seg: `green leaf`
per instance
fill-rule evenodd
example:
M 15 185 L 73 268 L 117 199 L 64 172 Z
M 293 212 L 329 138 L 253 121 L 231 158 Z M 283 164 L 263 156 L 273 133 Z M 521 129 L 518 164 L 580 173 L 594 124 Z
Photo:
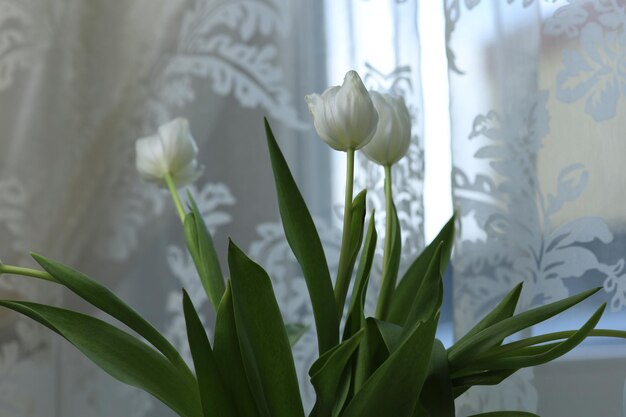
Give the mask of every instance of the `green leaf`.
M 348 363 L 359 345 L 363 334 L 363 330 L 359 330 L 355 335 L 328 351 L 317 360 L 311 367 L 309 373 L 311 378 L 311 382 L 316 392 L 316 401 L 312 411 L 308 417 L 331 417 L 336 401 L 341 383 Z
M 456 351 L 456 347 L 459 343 L 463 344 L 468 339 L 485 329 L 505 319 L 512 317 L 516 309 L 523 286 L 523 282 L 520 282 L 513 290 L 509 292 L 501 302 L 478 323 L 466 334 L 457 341 L 448 351 L 452 353 Z M 499 341 L 498 345 L 502 343 L 503 339 Z
M 341 414 L 350 396 L 350 393 L 352 386 L 351 384 L 353 379 L 351 366 L 347 366 L 344 370 L 339 387 L 337 391 L 337 397 L 333 409 L 331 416 L 334 417 L 339 417 Z
M 311 300 L 317 332 L 319 353 L 322 354 L 337 344 L 339 340 L 339 321 L 332 283 L 327 263 L 320 239 L 307 207 L 287 165 L 286 161 L 277 144 L 268 122 L 265 119 L 265 127 L 269 151 L 274 175 L 280 213 L 286 237 L 292 250 L 302 269 Z
M 33 259 L 60 283 L 89 303 L 123 323 L 144 338 L 156 348 L 191 381 L 195 380 L 191 371 L 178 352 L 162 334 L 122 300 L 107 288 L 83 274 L 71 268 L 32 252 Z
M 351 277 L 353 270 L 363 239 L 363 233 L 366 210 L 366 190 L 362 190 L 354 199 L 352 203 L 351 229 L 350 242 L 350 254 L 348 266 L 345 273 Z
M 469 417 L 540 417 L 533 413 L 528 412 L 516 411 L 499 411 L 497 412 L 492 412 L 476 414 Z
M 451 367 L 453 373 L 462 368 L 485 352 L 496 346 L 506 337 L 540 322 L 544 321 L 577 304 L 596 293 L 601 288 L 594 288 L 556 302 L 551 303 L 547 305 L 535 308 L 503 320 L 481 331 L 475 335 L 463 341 L 456 344 L 454 351 L 448 351 L 448 356 Z
M 433 345 L 428 375 L 424 384 L 420 397 L 420 402 L 429 415 L 440 417 L 455 417 L 455 409 L 453 392 L 446 350 L 443 344 L 437 338 Z
M 372 321 L 376 325 L 384 343 L 387 351 L 390 353 L 394 352 L 402 341 L 402 334 L 403 328 L 393 323 L 387 322 L 381 320 L 375 319 L 367 319 Z
M 415 410 L 414 409 L 413 417 L 432 417 L 420 402 L 418 402 L 418 403 Z
M 477 385 L 497 385 L 517 371 L 519 369 L 504 369 L 502 370 L 493 370 L 476 372 L 455 378 L 452 379 L 452 383 L 455 388 L 465 388 L 465 390 Z
M 272 417 L 303 417 L 304 415 L 294 363 L 284 323 L 272 289 L 271 280 L 263 268 L 248 258 L 233 242 L 229 241 L 228 258 L 231 276 L 233 302 L 236 327 L 242 354 L 244 368 L 248 376 L 253 375 L 259 378 L 267 406 Z
M 365 188 L 354 197 L 352 204 L 352 211 L 351 236 L 350 240 L 351 244 L 350 254 L 353 265 L 360 249 L 363 237 L 363 229 L 366 212 L 366 201 L 367 191 Z
M 123 383 L 142 389 L 157 398 L 181 416 L 186 417 L 202 417 L 202 412 L 197 385 L 186 378 L 162 355 L 134 337 L 111 325 L 98 319 L 79 313 L 55 307 L 28 302 L 8 301 L 0 301 L 0 305 L 25 315 L 42 324 L 62 336 L 77 348 L 92 361 L 106 372 Z
M 372 210 L 359 264 L 357 271 L 356 278 L 353 288 L 347 317 L 344 329 L 343 339 L 347 340 L 361 329 L 366 330 L 367 328 L 364 312 L 365 300 L 372 265 L 376 249 L 377 233 L 375 227 L 375 211 Z M 346 372 L 342 393 L 344 394 L 337 403 L 332 417 L 334 417 L 340 413 L 346 402 L 353 394 L 357 390 L 361 387 L 364 381 L 372 371 L 369 368 L 369 354 L 367 338 L 367 330 L 362 340 L 356 358 L 353 358 L 350 367 Z
M 487 369 L 491 370 L 504 369 L 517 369 L 544 364 L 564 355 L 580 344 L 590 333 L 600 320 L 607 303 L 603 303 L 581 328 L 564 341 L 547 345 L 534 347 L 536 352 L 529 351 L 529 348 L 522 348 L 522 352 L 518 351 L 507 352 L 504 356 L 499 356 L 496 348 L 492 354 L 488 353 L 486 357 L 479 357 L 464 369 Z
M 354 381 L 355 392 L 359 391 L 365 382 L 389 357 L 390 351 L 374 318 L 369 318 L 365 320 L 363 325 L 364 333 L 358 352 L 355 371 L 355 383 Z
M 404 325 L 411 309 L 416 295 L 422 285 L 431 261 L 438 247 L 443 243 L 442 253 L 440 263 L 440 268 L 442 275 L 445 270 L 449 261 L 454 239 L 454 228 L 455 216 L 452 217 L 436 237 L 416 259 L 411 265 L 398 284 L 393 296 L 389 310 L 388 320 L 399 325 Z
M 224 278 L 216 251 L 215 250 L 212 238 L 207 228 L 203 218 L 192 195 L 188 191 L 187 195 L 191 212 L 186 215 L 184 222 L 184 230 L 188 248 L 197 270 L 202 284 L 208 297 L 216 312 L 225 290 Z
M 210 343 L 204 328 L 195 308 L 187 292 L 183 289 L 183 308 L 189 344 L 195 368 L 198 384 L 200 394 L 200 398 L 205 417 L 236 417 L 237 415 L 232 403 L 232 400 L 227 393 L 220 378 L 218 370 Z
M 415 409 L 424 381 L 427 375 L 430 358 L 436 327 L 436 316 L 425 323 L 419 322 L 407 338 L 367 380 L 348 405 L 341 417 L 378 417 L 383 416 L 410 417 Z
M 380 319 L 384 320 L 388 320 L 390 306 L 396 286 L 401 256 L 401 229 L 395 205 L 392 202 L 392 215 L 391 236 L 386 238 L 392 238 L 391 250 L 389 256 L 389 265 L 385 272 L 385 276 L 382 279 L 382 285 L 379 296 L 377 311 Z
M 523 352 L 527 349 L 549 346 L 544 344 L 540 346 L 532 346 L 537 344 L 542 343 L 569 338 L 579 330 L 568 330 L 564 331 L 554 332 L 535 336 L 508 343 L 497 348 L 498 353 L 502 354 L 514 351 Z M 626 331 L 599 329 L 592 329 L 586 337 L 606 337 L 626 339 Z
M 361 256 L 357 270 L 356 277 L 352 292 L 346 323 L 344 326 L 343 340 L 346 340 L 355 334 L 361 327 L 361 325 L 365 318 L 363 312 L 368 282 L 376 249 L 377 233 L 375 227 L 375 222 L 374 211 L 373 210 L 370 218 Z
M 252 374 L 248 377 L 245 370 L 235 322 L 231 285 L 229 281 L 217 312 L 214 339 L 214 356 L 223 382 L 229 393 L 236 399 L 235 406 L 240 417 L 256 417 L 260 416 L 271 417 L 264 397 L 260 380 L 258 375 Z
M 366 380 L 387 360 L 392 352 L 394 352 L 401 341 L 402 328 L 392 323 L 382 321 L 371 317 L 366 319 L 362 327 L 365 331 L 358 353 L 356 363 L 354 388 L 357 392 Z
M 290 346 L 293 347 L 300 339 L 309 329 L 309 326 L 301 323 L 290 323 L 286 325 L 286 330 Z
M 443 284 L 440 264 L 444 249 L 444 245 L 442 242 L 434 253 L 429 266 L 424 276 L 423 282 L 414 298 L 412 307 L 406 318 L 406 322 L 403 327 L 405 335 L 418 321 L 424 321 L 433 316 L 439 311 L 443 300 Z

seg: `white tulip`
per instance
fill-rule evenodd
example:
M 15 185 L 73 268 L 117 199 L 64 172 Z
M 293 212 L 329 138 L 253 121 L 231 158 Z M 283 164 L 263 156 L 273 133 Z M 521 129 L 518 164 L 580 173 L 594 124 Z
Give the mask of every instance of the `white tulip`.
M 409 112 L 402 97 L 397 97 L 387 94 L 383 94 L 376 92 L 370 92 L 371 97 L 379 116 L 377 129 L 371 140 L 362 150 L 369 159 L 383 166 L 392 165 L 398 161 L 406 155 L 411 141 L 411 120 Z
M 306 95 L 305 100 L 313 117 L 315 129 L 321 138 L 335 150 L 343 151 L 360 149 L 368 143 L 375 131 L 378 120 L 378 116 L 368 92 L 357 73 L 350 70 L 346 75 L 342 86 L 330 87 L 320 95 L 316 94 Z
M 141 177 L 148 181 L 157 182 L 164 181 L 166 174 L 170 173 L 178 188 L 194 181 L 199 177 L 202 171 L 196 159 L 198 151 L 196 143 L 189 130 L 189 122 L 185 119 L 177 118 L 159 127 L 157 135 L 141 138 L 136 141 L 136 167 Z

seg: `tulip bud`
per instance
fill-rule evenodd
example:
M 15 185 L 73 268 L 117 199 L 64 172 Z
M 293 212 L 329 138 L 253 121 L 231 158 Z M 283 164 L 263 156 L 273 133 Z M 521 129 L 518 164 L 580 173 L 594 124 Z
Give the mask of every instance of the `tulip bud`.
M 346 75 L 342 86 L 330 87 L 320 95 L 316 94 L 306 95 L 305 100 L 313 117 L 315 129 L 321 138 L 335 150 L 343 151 L 360 149 L 369 142 L 376 129 L 378 116 L 368 92 L 357 73 L 350 70 Z
M 379 116 L 377 128 L 371 140 L 362 150 L 369 159 L 381 165 L 392 165 L 398 161 L 406 155 L 411 141 L 411 120 L 409 112 L 402 97 L 397 97 L 387 94 L 383 94 L 376 92 L 370 92 L 371 97 Z
M 166 174 L 170 173 L 177 187 L 191 183 L 199 177 L 202 171 L 196 160 L 198 149 L 196 143 L 189 130 L 189 124 L 186 119 L 178 118 L 159 127 L 157 135 L 138 139 L 136 143 L 136 167 L 141 177 L 148 181 L 157 182 L 163 181 Z

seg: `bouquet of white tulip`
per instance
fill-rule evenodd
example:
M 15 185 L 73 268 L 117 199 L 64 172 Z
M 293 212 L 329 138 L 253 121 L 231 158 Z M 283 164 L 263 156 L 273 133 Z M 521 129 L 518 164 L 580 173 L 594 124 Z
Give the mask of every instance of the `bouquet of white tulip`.
M 410 116 L 402 99 L 366 90 L 356 72 L 348 72 L 343 85 L 306 97 L 318 134 L 333 148 L 347 153 L 347 179 L 342 242 L 337 277 L 333 282 L 315 225 L 266 120 L 265 126 L 282 222 L 290 246 L 301 267 L 311 299 L 320 356 L 308 371 L 317 396 L 311 417 L 455 417 L 454 399 L 476 385 L 496 385 L 519 369 L 545 363 L 570 351 L 588 336 L 626 337 L 626 332 L 594 329 L 604 309 L 604 303 L 579 330 L 558 332 L 505 343 L 507 337 L 558 314 L 593 295 L 598 288 L 514 316 L 522 285 L 517 285 L 483 320 L 447 350 L 435 336 L 443 294 L 442 275 L 449 261 L 454 235 L 454 217 L 449 221 L 431 244 L 419 255 L 398 281 L 401 247 L 400 226 L 393 203 L 390 167 L 406 154 L 410 140 Z M 65 338 L 110 375 L 124 383 L 143 389 L 184 417 L 305 417 L 291 350 L 306 326 L 284 324 L 273 292 L 270 276 L 231 241 L 228 246 L 229 279 L 225 279 L 210 235 L 190 193 L 184 206 L 176 188 L 197 179 L 200 169 L 196 159 L 198 151 L 186 121 L 179 118 L 159 128 L 158 135 L 137 140 L 137 169 L 145 179 L 167 184 L 183 225 L 187 245 L 216 316 L 212 345 L 188 295 L 183 289 L 182 300 L 194 371 L 160 332 L 103 285 L 75 270 L 39 255 L 32 255 L 44 271 L 0 264 L 0 273 L 34 277 L 60 284 L 135 331 L 145 342 L 126 331 L 91 316 L 61 308 L 22 301 L 2 300 L 0 304 L 34 319 Z M 385 169 L 386 226 L 381 287 L 375 317 L 365 317 L 364 302 L 377 239 L 373 212 L 364 231 L 366 212 L 364 191 L 353 197 L 354 153 L 359 149 Z M 535 415 L 515 410 L 480 414 L 485 417 L 519 417 Z M 343 328 L 341 324 L 350 282 L 354 280 Z

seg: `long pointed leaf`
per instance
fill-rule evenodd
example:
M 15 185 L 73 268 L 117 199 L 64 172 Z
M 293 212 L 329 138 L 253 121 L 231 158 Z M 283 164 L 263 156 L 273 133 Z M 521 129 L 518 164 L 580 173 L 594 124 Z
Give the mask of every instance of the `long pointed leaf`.
M 216 312 L 222 298 L 225 288 L 224 278 L 216 251 L 215 250 L 212 238 L 207 228 L 203 218 L 192 195 L 188 191 L 187 195 L 191 212 L 186 215 L 184 222 L 184 228 L 187 245 L 199 275 L 202 284 L 208 297 Z
M 191 381 L 193 376 L 189 368 L 178 352 L 160 332 L 106 287 L 76 270 L 55 261 L 46 258 L 38 254 L 32 253 L 34 260 L 60 283 L 89 303 L 123 323 L 143 337 L 165 356 Z
M 370 319 L 375 323 L 382 338 L 386 348 L 389 353 L 394 352 L 402 341 L 403 328 L 393 323 L 387 322 L 380 320 L 374 319 Z
M 424 384 L 420 397 L 420 402 L 429 415 L 440 417 L 455 417 L 455 409 L 453 392 L 446 349 L 440 341 L 436 339 L 433 345 L 428 376 Z
M 350 379 L 349 383 L 345 382 L 344 389 L 345 396 L 341 398 L 341 404 L 338 403 L 333 417 L 341 411 L 345 405 L 346 401 L 353 396 L 354 392 L 359 390 L 367 377 L 373 372 L 370 368 L 370 357 L 371 351 L 368 340 L 369 336 L 364 311 L 366 293 L 376 248 L 377 234 L 375 226 L 375 210 L 372 210 L 364 244 L 352 292 L 349 310 L 344 329 L 344 340 L 346 340 L 360 329 L 364 330 L 365 334 L 361 341 L 356 357 L 352 360 L 351 369 L 346 371 L 346 379 Z
M 355 376 L 355 391 L 358 391 L 366 379 L 383 364 L 396 349 L 401 342 L 402 328 L 392 323 L 382 321 L 370 317 L 366 319 L 363 328 L 365 332 L 359 350 L 356 363 Z
M 448 356 L 453 373 L 458 370 L 463 368 L 466 363 L 470 362 L 481 354 L 496 346 L 506 337 L 540 322 L 544 321 L 577 304 L 599 291 L 600 288 L 595 288 L 547 305 L 535 308 L 503 320 L 481 331 L 475 335 L 467 339 L 461 343 L 457 343 L 453 352 L 448 351 Z
M 277 144 L 268 122 L 265 119 L 265 127 L 269 151 L 274 175 L 280 213 L 286 237 L 291 248 L 302 269 L 311 300 L 318 338 L 318 344 L 319 354 L 323 353 L 337 344 L 339 340 L 339 325 L 338 312 L 335 302 L 332 283 L 326 259 L 319 236 L 305 202 L 294 180 L 284 157 Z
M 359 391 L 365 382 L 389 357 L 390 351 L 374 318 L 369 318 L 365 320 L 363 325 L 364 333 L 358 352 L 356 363 L 354 388 L 356 393 Z
M 443 299 L 443 285 L 442 276 L 440 268 L 441 257 L 443 256 L 444 244 L 442 243 L 435 251 L 429 266 L 425 274 L 423 282 L 414 298 L 412 307 L 403 326 L 405 336 L 411 328 L 412 329 L 415 323 L 419 321 L 424 321 L 430 317 L 434 316 L 440 309 Z
M 367 191 L 363 189 L 354 199 L 352 203 L 352 216 L 350 242 L 350 257 L 347 272 L 351 276 L 363 240 L 364 224 L 366 212 L 366 199 Z
M 485 329 L 505 319 L 513 316 L 523 287 L 523 282 L 521 282 L 514 287 L 494 309 L 490 312 L 467 333 L 456 342 L 448 351 L 452 353 L 455 351 L 458 344 L 463 344 L 468 339 Z M 501 340 L 498 344 L 502 342 Z
M 231 396 L 236 399 L 235 406 L 240 417 L 271 417 L 264 399 L 260 379 L 247 376 L 244 366 L 235 321 L 231 285 L 228 281 L 225 292 L 217 312 L 214 339 L 214 355 L 223 382 Z
M 187 292 L 183 289 L 183 308 L 188 337 L 189 344 L 195 368 L 203 411 L 205 417 L 237 417 L 232 401 L 234 401 L 227 393 L 221 380 L 210 343 L 204 328 L 195 308 Z
M 352 386 L 353 378 L 352 374 L 352 370 L 349 366 L 344 369 L 344 372 L 339 386 L 337 392 L 337 396 L 333 410 L 331 416 L 334 417 L 339 417 L 350 398 L 350 393 Z
M 367 287 L 375 253 L 376 248 L 377 234 L 375 227 L 374 210 L 371 215 L 365 239 L 353 289 L 346 321 L 344 328 L 343 340 L 346 340 L 356 333 L 361 328 L 361 324 L 364 319 L 364 314 L 363 312 Z
M 521 368 L 540 365 L 551 361 L 567 353 L 580 344 L 589 334 L 598 323 L 606 306 L 604 302 L 580 329 L 564 341 L 546 346 L 538 346 L 540 352 L 530 355 L 518 355 L 516 351 L 508 352 L 506 356 L 500 356 L 483 358 L 479 358 L 471 364 L 465 369 L 487 369 L 491 370 Z
M 304 417 L 304 415 L 294 363 L 286 331 L 279 308 L 274 295 L 270 278 L 262 267 L 251 260 L 230 240 L 228 257 L 232 284 L 232 294 L 237 332 L 242 353 L 244 367 L 248 375 L 252 372 L 260 377 L 265 400 L 272 417 Z
M 343 414 L 342 417 L 378 417 L 383 416 L 410 417 L 417 404 L 420 392 L 428 371 L 428 367 L 436 328 L 436 318 L 432 319 L 425 323 L 418 323 L 408 337 L 372 375 L 355 395 Z
M 335 404 L 340 385 L 347 365 L 358 346 L 363 335 L 362 329 L 353 336 L 327 352 L 314 363 L 310 370 L 311 382 L 315 389 L 316 393 L 316 401 L 313 409 L 309 416 L 312 417 L 331 417 Z
M 564 331 L 554 332 L 531 337 L 505 344 L 498 348 L 498 352 L 503 353 L 535 345 L 541 343 L 569 338 L 579 330 L 568 330 Z M 593 329 L 588 335 L 588 337 L 606 337 L 626 339 L 626 331 L 601 329 Z
M 154 396 L 183 417 L 202 417 L 202 412 L 197 385 L 191 383 L 161 354 L 129 334 L 103 321 L 83 314 L 60 308 L 28 302 L 10 301 L 0 301 L 0 305 L 25 315 L 42 324 L 62 336 L 77 348 L 92 361 L 106 372 L 123 383 L 140 388 Z
M 401 229 L 395 205 L 392 202 L 392 214 L 388 214 L 392 216 L 391 236 L 386 236 L 385 239 L 392 239 L 391 250 L 389 256 L 389 265 L 385 272 L 385 276 L 382 277 L 382 286 L 380 290 L 377 310 L 380 320 L 388 320 L 390 306 L 396 287 L 398 273 L 400 264 L 401 254 Z
M 393 296 L 389 310 L 388 320 L 397 324 L 402 325 L 406 322 L 407 317 L 413 305 L 414 298 L 422 284 L 431 260 L 440 244 L 444 244 L 440 268 L 443 273 L 449 261 L 454 239 L 454 228 L 455 216 L 452 217 L 436 237 L 416 259 L 411 265 L 398 284 Z
M 472 374 L 452 379 L 452 383 L 455 389 L 465 388 L 465 391 L 473 386 L 486 385 L 497 385 L 517 371 L 519 369 L 502 369 L 504 370 L 482 371 Z M 459 395 L 455 394 L 455 398 Z

